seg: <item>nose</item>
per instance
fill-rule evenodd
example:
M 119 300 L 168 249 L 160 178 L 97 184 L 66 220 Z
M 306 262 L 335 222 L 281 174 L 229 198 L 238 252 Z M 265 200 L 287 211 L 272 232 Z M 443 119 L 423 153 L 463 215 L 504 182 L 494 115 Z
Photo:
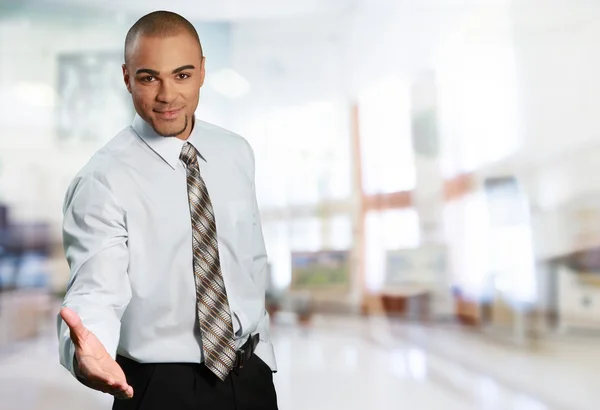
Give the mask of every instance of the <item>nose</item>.
M 163 103 L 169 104 L 176 99 L 175 85 L 171 83 L 172 82 L 168 81 L 162 81 L 156 97 L 157 101 Z

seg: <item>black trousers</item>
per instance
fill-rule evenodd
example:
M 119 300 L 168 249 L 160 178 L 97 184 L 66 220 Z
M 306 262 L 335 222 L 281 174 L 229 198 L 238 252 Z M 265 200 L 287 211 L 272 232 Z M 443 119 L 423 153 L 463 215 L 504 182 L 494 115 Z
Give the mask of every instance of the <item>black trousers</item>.
M 272 370 L 255 354 L 240 369 L 234 369 L 223 382 L 202 364 L 173 363 L 142 364 L 118 355 L 117 361 L 124 371 L 128 382 L 134 388 L 134 398 L 127 400 L 114 399 L 113 410 L 278 410 Z

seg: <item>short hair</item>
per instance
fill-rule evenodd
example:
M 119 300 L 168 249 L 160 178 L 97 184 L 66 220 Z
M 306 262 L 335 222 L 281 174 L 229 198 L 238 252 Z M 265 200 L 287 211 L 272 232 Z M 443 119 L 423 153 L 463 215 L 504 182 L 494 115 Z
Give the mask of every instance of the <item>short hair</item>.
M 167 37 L 176 35 L 185 32 L 192 36 L 198 43 L 201 56 L 203 56 L 203 52 L 199 36 L 194 26 L 186 19 L 182 16 L 173 12 L 160 10 L 149 13 L 140 18 L 129 30 L 125 38 L 124 57 L 125 62 L 127 65 L 130 50 L 137 37 L 141 35 L 155 37 Z

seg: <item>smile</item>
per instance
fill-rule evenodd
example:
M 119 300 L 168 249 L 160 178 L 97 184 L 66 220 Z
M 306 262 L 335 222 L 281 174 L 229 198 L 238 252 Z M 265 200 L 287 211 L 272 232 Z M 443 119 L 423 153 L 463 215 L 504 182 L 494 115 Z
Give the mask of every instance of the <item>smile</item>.
M 165 111 L 154 111 L 160 118 L 167 119 L 171 119 L 176 118 L 183 109 L 184 108 L 180 108 L 180 109 Z

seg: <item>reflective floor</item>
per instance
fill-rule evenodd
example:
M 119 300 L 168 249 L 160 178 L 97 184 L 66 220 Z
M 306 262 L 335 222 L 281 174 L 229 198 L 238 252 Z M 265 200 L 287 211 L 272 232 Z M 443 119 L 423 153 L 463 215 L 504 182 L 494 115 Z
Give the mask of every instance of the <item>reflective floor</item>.
M 329 317 L 317 317 L 310 328 L 302 328 L 286 320 L 280 320 L 273 330 L 280 371 L 275 376 L 281 410 L 375 409 L 460 410 L 577 410 L 596 409 L 600 400 L 596 371 L 600 362 L 596 339 L 575 339 L 558 338 L 534 349 L 521 348 L 476 334 L 442 326 L 426 327 L 390 322 L 384 319 L 368 319 Z M 35 340 L 0 350 L 0 410 L 80 410 L 84 406 L 91 410 L 110 409 L 112 397 L 86 389 L 74 380 L 57 362 L 55 338 L 51 335 Z

